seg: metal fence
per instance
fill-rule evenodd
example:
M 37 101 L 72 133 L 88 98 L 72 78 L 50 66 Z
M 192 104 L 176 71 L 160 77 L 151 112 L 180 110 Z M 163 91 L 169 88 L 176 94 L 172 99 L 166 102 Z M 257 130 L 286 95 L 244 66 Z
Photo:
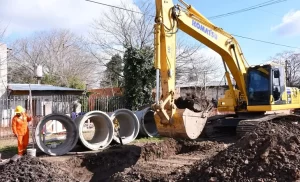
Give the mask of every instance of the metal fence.
M 33 112 L 32 114 L 35 125 L 45 116 L 52 113 L 61 114 L 65 114 L 73 118 L 80 114 L 93 110 L 100 110 L 106 112 L 112 112 L 116 110 L 121 108 L 125 108 L 125 104 L 123 96 L 105 97 L 95 96 L 87 97 L 89 96 L 65 95 L 54 95 L 50 96 L 32 96 L 32 108 Z M 29 103 L 29 96 L 12 96 L 8 98 L 0 98 L 0 119 L 0 139 L 6 138 L 13 137 L 11 122 L 14 115 L 15 115 L 14 110 L 17 105 L 22 105 L 27 111 L 30 108 Z

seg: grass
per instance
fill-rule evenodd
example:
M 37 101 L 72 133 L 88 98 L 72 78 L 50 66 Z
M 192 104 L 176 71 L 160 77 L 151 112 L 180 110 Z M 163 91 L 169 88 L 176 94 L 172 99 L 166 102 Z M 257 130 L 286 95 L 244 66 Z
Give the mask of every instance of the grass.
M 137 138 L 132 142 L 135 143 L 139 143 L 154 142 L 160 142 L 164 140 L 166 138 L 164 137 L 145 137 L 141 138 Z
M 1 145 L 0 152 L 1 153 L 16 153 L 17 149 L 17 146 L 8 146 L 2 147 Z
M 4 148 L 10 147 L 13 146 L 15 146 L 16 148 L 17 144 L 17 138 L 1 138 L 0 141 L 0 151 Z
M 0 142 L 0 149 L 1 157 L 2 159 L 6 159 L 11 157 L 15 155 L 16 153 L 17 155 L 17 140 L 12 138 L 10 139 L 1 139 Z

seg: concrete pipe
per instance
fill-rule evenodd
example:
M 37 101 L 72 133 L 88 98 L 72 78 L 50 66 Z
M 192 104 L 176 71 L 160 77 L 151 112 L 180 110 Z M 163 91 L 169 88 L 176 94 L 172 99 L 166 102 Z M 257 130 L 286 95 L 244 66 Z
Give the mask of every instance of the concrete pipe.
M 123 144 L 127 144 L 133 141 L 137 136 L 139 132 L 139 128 L 140 126 L 139 121 L 135 114 L 131 111 L 127 109 L 119 109 L 110 114 L 111 120 L 112 120 L 115 126 L 114 129 L 117 130 L 118 126 L 120 129 L 120 137 L 122 138 L 122 142 Z M 120 143 L 119 137 L 117 136 L 117 132 L 115 132 L 113 138 L 115 142 Z
M 66 154 L 74 148 L 77 142 L 78 138 L 77 128 L 75 124 L 70 117 L 67 116 L 62 114 L 52 114 L 45 116 L 42 121 L 39 122 L 36 128 L 35 135 L 36 142 L 39 149 L 45 153 L 49 155 L 57 156 Z M 44 127 L 48 121 L 52 121 L 51 120 L 58 121 L 63 125 L 66 130 L 66 137 L 63 143 L 58 146 L 59 147 L 53 148 L 47 147 L 44 143 L 42 137 L 43 139 L 43 131 Z
M 153 137 L 158 135 L 158 133 L 155 122 L 154 117 L 154 111 L 149 107 L 148 107 L 144 109 L 139 111 L 136 111 L 135 114 L 139 120 L 140 124 L 140 130 L 139 135 L 149 137 Z
M 75 124 L 76 123 L 79 135 L 79 140 L 82 145 L 91 150 L 97 150 L 106 148 L 112 141 L 114 133 L 114 130 L 112 121 L 109 116 L 105 112 L 99 111 L 91 111 L 79 117 L 78 116 L 75 120 Z M 84 123 L 89 119 L 92 124 L 93 122 L 94 130 L 95 130 L 91 140 L 87 141 L 84 137 L 83 133 L 84 129 Z

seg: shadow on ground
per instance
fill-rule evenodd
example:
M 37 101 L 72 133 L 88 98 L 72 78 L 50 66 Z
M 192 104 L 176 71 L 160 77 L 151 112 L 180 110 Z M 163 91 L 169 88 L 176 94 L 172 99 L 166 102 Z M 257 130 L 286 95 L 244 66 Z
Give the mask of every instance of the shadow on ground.
M 110 148 L 109 151 L 104 152 L 100 152 L 92 155 L 88 155 L 84 158 L 82 162 L 82 166 L 84 166 L 90 171 L 94 174 L 90 181 L 92 182 L 101 181 L 108 181 L 109 177 L 114 174 L 118 172 L 124 171 L 125 169 L 130 167 L 136 164 L 136 163 L 139 159 L 141 152 L 141 148 L 133 145 L 127 145 L 123 146 L 118 146 Z
M 70 155 L 66 160 L 57 163 L 60 168 L 66 171 L 76 179 L 80 181 L 89 181 L 93 182 L 100 181 L 102 182 L 109 181 L 110 176 L 116 173 L 121 172 L 132 166 L 136 164 L 140 157 L 141 151 L 141 147 L 133 145 L 119 145 L 117 146 L 112 146 L 105 150 L 99 151 L 92 153 L 85 153 L 85 151 L 81 151 L 82 153 L 74 156 Z M 76 149 L 72 151 L 80 150 L 80 148 L 76 148 Z
M 13 157 L 16 153 L 17 155 L 17 146 L 8 146 L 4 147 L 0 149 L 1 157 L 3 159 L 7 159 Z

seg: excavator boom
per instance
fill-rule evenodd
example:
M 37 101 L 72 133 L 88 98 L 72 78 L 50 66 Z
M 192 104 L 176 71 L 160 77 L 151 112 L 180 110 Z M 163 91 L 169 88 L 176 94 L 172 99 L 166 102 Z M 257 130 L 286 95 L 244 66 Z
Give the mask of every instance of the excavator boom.
M 191 6 L 181 1 L 182 5 L 174 5 L 171 0 L 156 0 L 155 35 L 155 67 L 157 70 L 157 79 L 160 79 L 162 93 L 159 95 L 159 83 L 157 83 L 157 96 L 156 103 L 153 107 L 155 110 L 155 119 L 159 134 L 164 136 L 175 137 L 181 137 L 193 139 L 197 138 L 201 133 L 204 127 L 211 108 L 210 106 L 206 108 L 201 112 L 195 112 L 188 109 L 178 109 L 174 103 L 175 85 L 176 49 L 176 34 L 179 29 L 220 54 L 224 62 L 226 72 L 225 72 L 229 85 L 231 93 L 231 98 L 228 105 L 224 105 L 224 110 L 233 111 L 238 107 L 245 109 L 242 105 L 246 105 L 246 88 L 244 78 L 246 71 L 246 62 L 236 40 L 229 34 L 214 25 Z M 234 77 L 239 89 L 238 91 L 234 90 L 227 67 Z
M 268 64 L 249 66 L 244 57 L 241 49 L 238 43 L 234 37 L 220 28 L 216 26 L 190 5 L 180 0 L 181 4 L 176 5 L 170 0 L 156 0 L 155 34 L 155 67 L 157 70 L 157 94 L 156 103 L 153 105 L 155 122 L 160 136 L 179 137 L 193 139 L 197 138 L 202 132 L 207 121 L 208 116 L 212 116 L 210 103 L 199 112 L 186 108 L 177 108 L 175 101 L 175 93 L 176 39 L 176 34 L 179 29 L 213 50 L 220 55 L 223 61 L 226 77 L 229 88 L 225 93 L 225 97 L 218 100 L 218 111 L 225 112 L 233 112 L 236 114 L 229 116 L 232 118 L 227 121 L 226 117 L 219 119 L 215 122 L 210 118 L 210 126 L 219 127 L 235 127 L 237 133 L 244 133 L 251 130 L 262 120 L 269 120 L 277 117 L 271 114 L 300 109 L 300 92 L 298 88 L 286 87 L 285 74 L 284 66 L 272 64 Z M 230 76 L 233 76 L 237 88 L 234 88 Z M 285 114 L 281 116 L 287 116 L 290 114 Z M 159 87 L 161 85 L 161 94 Z

